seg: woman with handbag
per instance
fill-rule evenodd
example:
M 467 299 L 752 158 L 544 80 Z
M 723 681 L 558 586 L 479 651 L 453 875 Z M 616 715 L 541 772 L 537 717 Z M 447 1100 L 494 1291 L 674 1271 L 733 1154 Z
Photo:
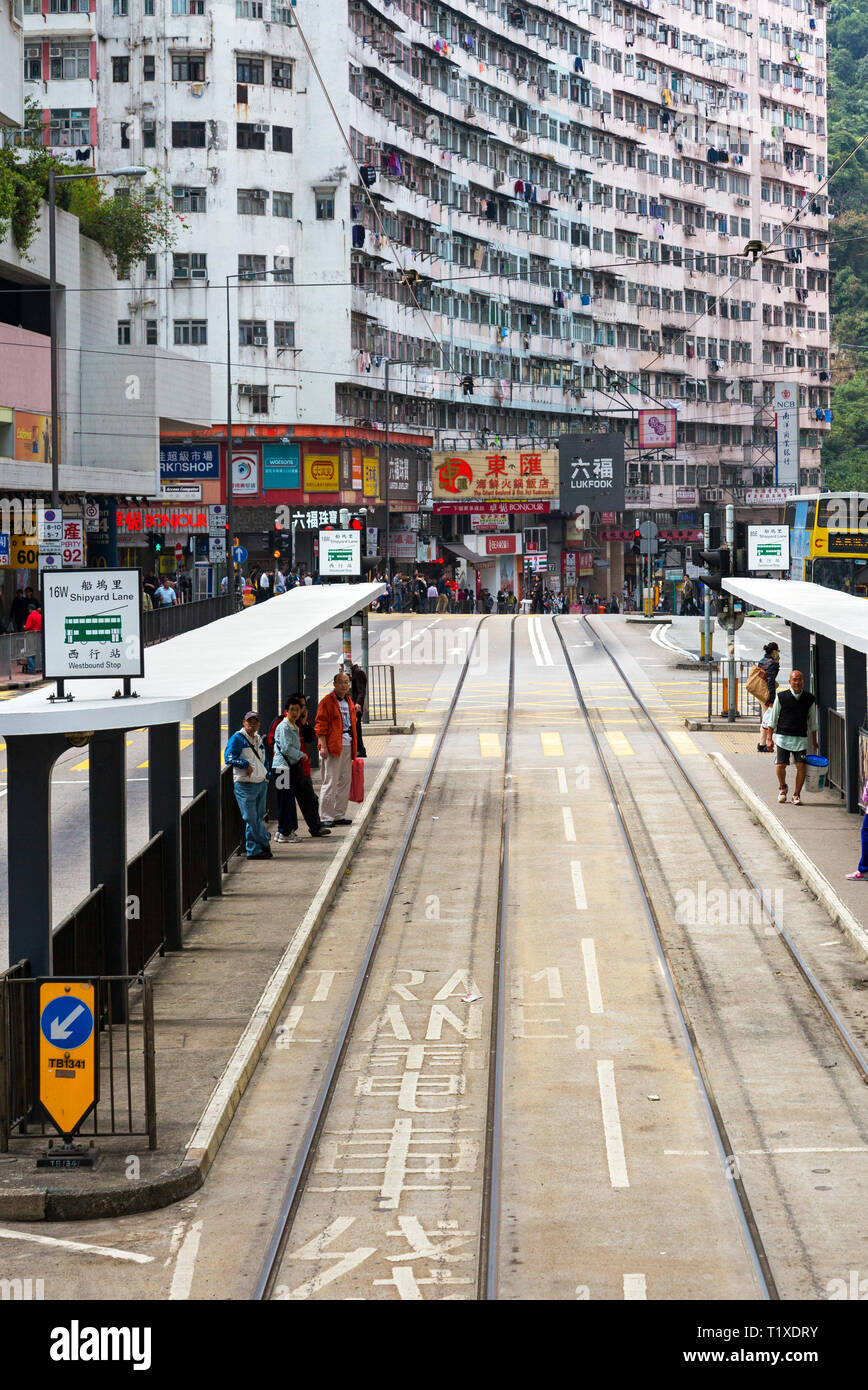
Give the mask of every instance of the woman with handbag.
M 764 655 L 750 673 L 748 689 L 755 672 L 763 672 L 767 691 L 767 698 L 760 700 L 765 707 L 760 730 L 760 741 L 757 745 L 757 752 L 774 752 L 774 739 L 770 721 L 777 690 L 777 678 L 780 667 L 780 651 L 777 642 L 770 642 L 763 647 Z

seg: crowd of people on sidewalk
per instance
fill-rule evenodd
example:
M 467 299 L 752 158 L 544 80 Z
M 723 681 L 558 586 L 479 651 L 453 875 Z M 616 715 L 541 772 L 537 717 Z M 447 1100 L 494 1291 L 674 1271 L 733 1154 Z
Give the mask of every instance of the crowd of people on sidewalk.
M 253 860 L 272 860 L 271 835 L 265 819 L 269 782 L 275 782 L 277 827 L 274 844 L 298 843 L 298 807 L 312 838 L 330 835 L 334 827 L 353 824 L 347 812 L 350 801 L 359 802 L 364 798 L 364 767 L 362 761 L 366 754 L 361 734 L 361 719 L 367 691 L 367 677 L 360 666 L 353 664 L 350 675 L 342 670 L 335 675 L 332 690 L 319 701 L 314 720 L 310 720 L 306 698 L 301 692 L 291 695 L 264 738 L 257 710 L 246 712 L 240 728 L 231 734 L 224 753 L 224 764 L 232 767 L 234 791 L 245 828 L 246 858 Z M 319 797 L 312 781 L 310 751 L 315 744 L 323 770 Z

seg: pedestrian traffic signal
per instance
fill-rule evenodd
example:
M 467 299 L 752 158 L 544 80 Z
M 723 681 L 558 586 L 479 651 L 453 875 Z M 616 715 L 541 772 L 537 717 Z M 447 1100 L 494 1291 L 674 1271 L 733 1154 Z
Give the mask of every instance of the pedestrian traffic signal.
M 699 578 L 708 588 L 718 594 L 722 592 L 722 581 L 731 575 L 731 555 L 728 547 L 722 547 L 718 549 L 701 550 L 699 556 L 700 562 L 706 567 L 707 573 L 700 574 Z
M 357 517 L 355 517 L 351 520 L 349 529 L 356 531 L 361 531 L 364 525 L 363 521 Z
M 148 537 L 150 546 L 157 555 L 161 554 L 163 549 L 163 537 L 161 533 L 157 532 L 151 532 Z

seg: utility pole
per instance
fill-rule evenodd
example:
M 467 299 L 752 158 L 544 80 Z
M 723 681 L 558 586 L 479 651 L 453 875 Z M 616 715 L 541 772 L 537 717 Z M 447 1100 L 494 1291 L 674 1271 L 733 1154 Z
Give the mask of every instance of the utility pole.
M 235 570 L 234 547 L 232 435 L 232 385 L 231 360 L 230 277 L 227 273 L 226 282 L 226 341 L 227 345 L 226 410 L 227 420 L 226 475 L 227 480 L 226 499 L 227 549 L 226 559 L 227 593 L 231 602 L 235 603 Z
M 704 625 L 703 658 L 706 662 L 710 663 L 712 659 L 711 629 L 711 620 L 710 615 L 711 605 L 710 592 L 707 584 L 703 584 L 703 607 Z M 710 543 L 711 527 L 711 518 L 709 513 L 704 513 L 703 538 L 704 548 L 708 548 Z
M 385 572 L 388 583 L 391 589 L 391 567 L 390 544 L 391 523 L 390 514 L 390 435 L 391 413 L 390 380 L 390 359 L 386 356 L 385 363 L 385 409 L 386 413 L 385 428 L 385 478 L 384 491 L 386 511 L 385 530 Z
M 735 709 L 737 701 L 737 694 L 735 664 L 735 625 L 734 621 L 728 624 L 728 676 L 729 684 L 728 719 L 731 724 L 735 721 Z M 726 504 L 726 542 L 729 549 L 730 556 L 734 556 L 734 504 Z

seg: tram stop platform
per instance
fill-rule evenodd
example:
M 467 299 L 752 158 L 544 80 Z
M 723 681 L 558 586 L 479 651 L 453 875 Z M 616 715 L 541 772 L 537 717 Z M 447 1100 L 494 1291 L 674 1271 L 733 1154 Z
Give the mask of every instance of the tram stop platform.
M 119 1135 L 97 1139 L 97 1166 L 63 1171 L 36 1169 L 35 1160 L 50 1138 L 36 1133 L 11 1140 L 9 1154 L 0 1155 L 0 1222 L 85 1219 L 128 1214 L 162 1207 L 195 1191 L 204 1181 L 255 1068 L 271 1036 L 321 922 L 337 894 L 352 891 L 355 876 L 363 871 L 365 837 L 397 765 L 394 758 L 369 757 L 366 764 L 366 799 L 359 808 L 350 803 L 351 827 L 334 830 L 329 838 L 311 839 L 302 822 L 299 843 L 273 844 L 274 860 L 259 862 L 236 857 L 223 881 L 223 895 L 201 903 L 185 933 L 183 949 L 154 959 L 147 972 L 153 982 L 158 1147 L 149 1151 L 146 1138 Z

